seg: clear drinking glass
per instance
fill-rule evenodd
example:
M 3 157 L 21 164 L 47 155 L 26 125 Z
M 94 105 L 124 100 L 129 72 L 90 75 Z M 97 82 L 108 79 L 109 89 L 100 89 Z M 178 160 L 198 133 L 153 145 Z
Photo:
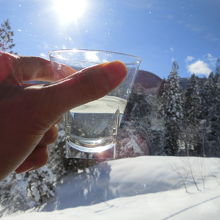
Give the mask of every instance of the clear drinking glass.
M 122 61 L 127 66 L 127 75 L 125 79 L 118 87 L 102 98 L 72 109 L 65 114 L 65 136 L 67 152 L 67 158 L 108 159 L 115 158 L 115 152 L 117 132 L 124 112 L 139 65 L 141 61 L 138 57 L 131 55 L 109 51 L 91 50 L 79 50 L 73 49 L 71 50 L 63 50 L 53 51 L 49 53 L 50 59 L 55 70 L 56 73 L 59 68 L 59 64 L 64 64 L 69 66 L 76 70 L 80 70 L 87 67 L 106 62 L 118 60 Z

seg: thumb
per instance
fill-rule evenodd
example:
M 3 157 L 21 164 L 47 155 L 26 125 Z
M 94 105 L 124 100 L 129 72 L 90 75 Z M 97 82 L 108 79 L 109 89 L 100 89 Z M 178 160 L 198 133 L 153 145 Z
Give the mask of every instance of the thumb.
M 24 91 L 26 95 L 26 102 L 30 106 L 27 106 L 31 113 L 34 118 L 47 126 L 49 126 L 53 123 L 65 112 L 70 109 L 94 100 L 100 98 L 108 93 L 116 87 L 122 82 L 126 75 L 127 70 L 124 64 L 119 61 L 115 61 L 108 63 L 100 64 L 95 66 L 84 69 L 60 81 L 46 86 L 38 87 L 27 87 Z

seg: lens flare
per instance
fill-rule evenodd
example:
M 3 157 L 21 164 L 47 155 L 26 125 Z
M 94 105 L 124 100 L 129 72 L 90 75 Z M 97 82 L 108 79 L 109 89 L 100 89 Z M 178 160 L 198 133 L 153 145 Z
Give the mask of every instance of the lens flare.
M 85 0 L 54 0 L 53 3 L 53 9 L 61 24 L 65 25 L 69 24 L 73 22 L 77 23 L 78 20 L 84 15 L 86 10 L 88 6 L 88 2 Z

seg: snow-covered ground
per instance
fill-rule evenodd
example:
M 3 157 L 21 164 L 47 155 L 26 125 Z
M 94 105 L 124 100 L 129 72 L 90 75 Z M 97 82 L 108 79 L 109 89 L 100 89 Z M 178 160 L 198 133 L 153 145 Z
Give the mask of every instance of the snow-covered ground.
M 123 159 L 101 163 L 85 172 L 75 175 L 70 175 L 66 177 L 61 185 L 57 187 L 57 194 L 55 199 L 51 201 L 38 212 L 34 211 L 29 211 L 25 213 L 16 214 L 9 216 L 3 217 L 2 220 L 36 220 L 40 219 L 53 220 L 61 220 L 103 219 L 108 220 L 113 219 L 140 220 L 151 219 L 155 220 L 178 219 L 178 220 L 193 219 L 208 220 L 206 219 L 219 220 L 220 212 L 220 158 L 168 157 L 146 156 L 134 158 Z

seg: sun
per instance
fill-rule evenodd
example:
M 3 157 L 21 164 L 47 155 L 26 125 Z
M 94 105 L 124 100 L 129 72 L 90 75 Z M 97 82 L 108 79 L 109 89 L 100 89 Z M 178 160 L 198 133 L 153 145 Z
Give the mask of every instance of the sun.
M 65 25 L 69 24 L 73 22 L 77 23 L 78 20 L 82 17 L 86 10 L 88 6 L 88 2 L 85 0 L 53 0 L 53 9 L 61 24 Z

